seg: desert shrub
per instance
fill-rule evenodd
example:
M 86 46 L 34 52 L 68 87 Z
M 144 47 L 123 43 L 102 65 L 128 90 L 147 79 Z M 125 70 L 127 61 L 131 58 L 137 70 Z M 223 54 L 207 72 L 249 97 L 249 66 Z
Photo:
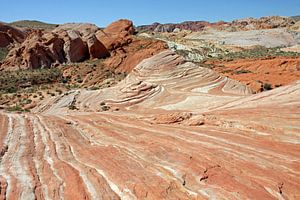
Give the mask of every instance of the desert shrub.
M 59 93 L 57 94 L 62 94 L 64 92 L 62 90 L 58 89 L 56 89 L 55 92 Z
M 92 90 L 96 90 L 100 89 L 100 88 L 96 86 L 93 86 L 88 89 Z
M 29 110 L 25 109 L 23 109 L 20 105 L 17 105 L 10 107 L 6 109 L 7 111 L 12 112 L 29 112 Z
M 235 74 L 239 74 L 252 73 L 252 72 L 248 70 L 242 69 L 243 70 L 239 70 L 235 72 Z
M 76 110 L 78 108 L 73 104 L 71 104 L 68 108 L 71 110 Z
M 31 93 L 35 91 L 35 89 L 39 86 L 44 87 L 48 87 L 45 85 L 58 82 L 61 76 L 61 72 L 60 70 L 56 68 L 51 68 L 53 69 L 43 69 L 29 70 L 7 71 L 1 71 L 0 74 L 0 92 L 5 93 L 14 93 L 22 89 L 22 90 L 26 87 L 27 92 Z
M 109 106 L 105 105 L 103 106 L 101 106 L 101 110 L 103 111 L 107 111 L 111 108 Z
M 8 49 L 6 48 L 0 48 L 0 61 L 4 60 L 6 57 L 8 53 Z
M 7 88 L 6 87 L 5 92 L 10 93 L 16 93 L 17 92 L 17 88 L 13 86 Z
M 273 90 L 271 89 L 273 89 L 271 84 L 267 83 L 264 83 L 263 86 L 263 91 Z
M 267 48 L 262 46 L 259 46 L 251 49 L 247 49 L 242 51 L 236 52 L 231 52 L 227 53 L 224 55 L 220 55 L 214 58 L 212 58 L 210 59 L 224 60 L 229 61 L 233 59 L 237 59 L 256 58 L 260 58 L 278 56 L 296 57 L 300 57 L 300 53 L 294 52 L 287 52 L 281 51 L 280 47 L 271 48 Z M 211 58 L 206 59 L 208 60 Z

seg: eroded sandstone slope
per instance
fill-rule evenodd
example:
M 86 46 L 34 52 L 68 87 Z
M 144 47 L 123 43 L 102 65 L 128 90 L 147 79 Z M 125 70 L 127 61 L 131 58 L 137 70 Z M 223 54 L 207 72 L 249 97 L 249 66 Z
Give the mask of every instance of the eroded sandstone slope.
M 79 90 L 45 102 L 38 107 L 35 114 L 14 114 L 0 113 L 1 180 L 1 198 L 34 199 L 210 199 L 300 199 L 299 157 L 300 83 L 298 82 L 271 91 L 253 95 L 248 87 L 238 82 L 221 76 L 206 68 L 200 68 L 170 51 L 165 51 L 140 63 L 127 78 L 114 87 L 97 91 Z M 68 110 L 69 105 L 75 106 L 77 110 Z

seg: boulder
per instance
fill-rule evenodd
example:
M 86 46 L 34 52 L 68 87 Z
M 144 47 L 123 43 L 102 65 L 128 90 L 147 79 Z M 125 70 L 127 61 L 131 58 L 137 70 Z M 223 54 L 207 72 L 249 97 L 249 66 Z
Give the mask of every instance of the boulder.
M 42 31 L 38 30 L 39 31 L 33 31 L 26 39 L 21 45 L 18 45 L 12 49 L 11 49 L 6 58 L 1 66 L 2 69 L 12 70 L 23 69 L 33 69 L 50 67 L 53 63 L 57 62 L 60 63 L 65 62 L 63 47 L 64 42 L 58 35 L 54 34 L 45 34 L 44 36 Z
M 86 42 L 87 42 L 88 49 L 89 51 L 89 55 L 91 59 L 98 58 L 104 58 L 109 56 L 110 55 L 108 51 L 104 45 L 97 39 L 95 35 L 93 35 L 89 37 Z
M 89 57 L 89 53 L 88 48 L 86 43 L 81 39 L 80 34 L 78 31 L 70 30 L 67 31 L 67 35 L 64 39 L 65 41 L 64 46 L 64 50 L 67 61 L 71 63 L 75 62 L 79 62 L 83 61 Z
M 112 52 L 111 51 L 111 56 L 107 59 L 106 59 L 104 63 L 110 68 L 115 70 L 119 72 L 124 72 L 128 73 L 132 71 L 134 67 L 140 63 L 141 61 L 154 55 L 168 48 L 167 44 L 165 42 L 157 40 L 149 39 L 135 39 L 129 44 L 131 45 L 124 46 Z
M 112 23 L 106 28 L 104 30 L 105 33 L 113 35 L 118 35 L 122 33 L 126 35 L 130 35 L 134 34 L 134 31 L 133 22 L 129 20 L 123 19 L 116 21 Z
M 22 43 L 25 39 L 27 35 L 28 34 L 24 31 L 22 31 L 22 30 L 8 25 L 4 23 L 0 23 L 0 47 L 5 47 L 14 42 L 18 43 Z
M 53 33 L 49 33 L 44 36 L 46 39 L 46 43 L 45 41 L 44 45 L 48 46 L 52 54 L 52 56 L 56 62 L 60 63 L 64 63 L 66 61 L 65 57 L 64 48 L 64 43 L 65 43 L 63 39 L 58 36 L 57 34 Z
M 0 47 L 6 47 L 12 43 L 13 43 L 13 40 L 8 34 L 4 32 L 0 32 Z
M 63 35 L 66 39 L 64 40 L 69 41 L 69 36 L 78 38 L 80 37 L 83 42 L 87 44 L 88 50 L 89 55 L 85 57 L 90 58 L 104 58 L 110 55 L 108 51 L 103 44 L 99 41 L 95 35 L 96 33 L 99 29 L 96 25 L 87 23 L 68 23 L 66 24 L 60 25 L 60 26 L 53 30 L 53 32 Z M 61 33 L 65 33 L 67 31 L 68 35 L 67 36 Z M 84 53 L 88 53 L 85 50 Z M 82 42 L 78 42 L 78 44 L 80 43 Z
M 258 19 L 252 18 L 247 18 L 243 19 L 235 20 L 231 23 L 231 27 L 235 27 L 238 30 L 259 30 L 264 29 L 283 28 L 290 27 L 295 24 L 294 20 L 288 17 L 274 16 L 268 16 L 266 17 L 262 17 Z
M 68 23 L 60 25 L 58 27 L 53 30 L 53 32 L 56 32 L 67 31 L 71 30 L 79 32 L 82 38 L 86 38 L 90 36 L 95 34 L 99 29 L 96 25 L 88 23 Z
M 106 29 L 97 31 L 96 36 L 97 37 L 99 41 L 101 41 L 108 50 L 111 51 L 128 44 L 131 43 L 132 39 L 130 36 L 134 34 L 134 30 L 132 21 L 122 19 L 110 24 Z

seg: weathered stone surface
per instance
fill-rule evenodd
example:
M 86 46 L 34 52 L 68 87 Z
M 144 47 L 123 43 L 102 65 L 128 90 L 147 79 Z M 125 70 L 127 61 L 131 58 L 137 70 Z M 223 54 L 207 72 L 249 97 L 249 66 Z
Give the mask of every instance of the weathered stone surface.
M 229 25 L 232 27 L 234 27 L 240 30 L 255 30 L 264 29 L 283 28 L 289 27 L 295 24 L 294 20 L 288 17 L 274 16 L 269 16 L 267 17 L 262 17 L 258 19 L 252 18 L 247 18 L 243 19 L 235 20 Z
M 5 47 L 14 42 L 19 43 L 23 42 L 25 39 L 27 35 L 26 32 L 23 31 L 19 29 L 8 25 L 0 22 L 0 47 Z
M 0 47 L 6 47 L 10 44 L 13 43 L 13 39 L 6 33 L 4 32 L 0 32 Z
M 89 37 L 90 36 L 95 34 L 99 29 L 96 25 L 88 23 L 68 23 L 60 25 L 58 27 L 53 30 L 53 32 L 70 31 L 75 31 L 79 32 L 82 37 L 85 38 Z
M 95 38 L 95 33 L 98 29 L 93 26 L 81 24 L 79 25 L 73 24 L 71 25 L 65 25 L 57 28 L 50 32 L 44 32 L 40 30 L 32 31 L 23 43 L 17 45 L 11 49 L 7 57 L 0 68 L 7 70 L 26 69 L 32 69 L 46 67 L 50 67 L 56 63 L 60 64 L 68 62 L 70 63 L 83 61 L 92 58 L 104 58 L 110 55 L 109 53 L 103 44 Z
M 203 31 L 205 28 L 210 27 L 217 27 L 228 24 L 228 23 L 222 21 L 214 23 L 210 23 L 206 21 L 187 21 L 182 23 L 174 24 L 171 23 L 167 24 L 154 23 L 151 25 L 145 25 L 137 27 L 137 30 L 145 31 L 164 32 L 172 32 L 176 29 L 182 30 L 199 31 Z
M 104 58 L 109 56 L 110 55 L 108 51 L 104 45 L 97 39 L 95 35 L 93 35 L 86 39 L 86 41 L 88 46 L 89 52 L 90 59 L 91 58 Z
M 230 61 L 211 61 L 205 62 L 214 66 L 214 70 L 222 74 L 235 80 L 238 80 L 252 88 L 253 91 L 260 92 L 264 90 L 264 84 L 271 84 L 269 89 L 290 84 L 295 81 L 299 80 L 300 76 L 299 66 L 300 62 L 300 58 L 294 57 L 271 57 L 269 58 L 247 59 L 238 59 Z
M 285 28 L 290 27 L 294 25 L 294 20 L 288 17 L 272 16 L 264 17 L 258 19 L 252 18 L 248 18 L 235 20 L 231 22 L 225 22 L 221 21 L 212 23 L 205 21 L 188 21 L 180 23 L 175 24 L 171 23 L 163 24 L 158 23 L 154 23 L 150 25 L 145 25 L 137 27 L 137 30 L 145 31 L 164 32 L 173 32 L 175 29 L 186 30 L 197 32 L 205 30 L 212 28 L 214 29 L 231 31 L 252 30 L 270 29 L 277 28 Z
M 199 40 L 212 41 L 218 44 L 226 45 L 230 45 L 240 47 L 263 46 L 269 48 L 279 47 L 286 46 L 292 46 L 300 43 L 300 34 L 296 32 L 290 32 L 282 28 L 276 29 L 258 30 L 238 31 L 234 32 L 220 31 L 215 30 L 206 32 L 205 34 L 196 32 L 186 36 L 186 39 Z
M 1 194 L 3 198 L 31 199 L 39 196 L 49 199 L 207 199 L 213 198 L 224 199 L 299 199 L 300 180 L 299 175 L 299 126 L 300 82 L 255 95 L 251 95 L 246 86 L 218 75 L 211 70 L 197 67 L 191 63 L 187 63 L 179 56 L 168 50 L 140 63 L 123 82 L 113 88 L 97 91 L 80 90 L 54 99 L 50 105 L 43 104 L 45 113 L 29 114 L 0 113 L 0 141 L 1 157 L 0 170 Z M 112 109 L 104 112 L 81 112 L 100 108 L 102 106 L 118 106 L 119 110 Z M 66 111 L 70 102 L 75 103 L 79 111 Z
M 88 47 L 86 43 L 81 39 L 79 31 L 69 30 L 67 32 L 67 37 L 65 37 L 64 49 L 64 53 L 65 51 L 67 61 L 72 63 L 74 62 L 78 62 L 86 60 L 89 56 Z
M 99 30 L 96 34 L 98 40 L 102 42 L 107 49 L 111 51 L 128 44 L 132 41 L 132 38 L 130 37 L 134 32 L 133 24 L 132 21 L 122 19 L 112 23 L 108 27 L 103 30 Z
M 110 68 L 115 69 L 119 72 L 126 72 L 128 73 L 132 71 L 134 67 L 138 64 L 143 60 L 161 52 L 167 49 L 167 47 L 166 43 L 158 40 L 146 39 L 134 39 L 131 43 L 111 52 L 111 57 L 106 60 L 105 59 L 105 64 Z
M 44 34 L 40 31 L 35 31 L 28 36 L 24 42 L 11 50 L 8 54 L 1 67 L 3 69 L 9 70 L 26 69 L 35 69 L 40 68 L 49 67 L 56 62 L 60 63 L 65 62 L 65 55 L 63 49 L 64 41 L 58 35 L 49 33 L 50 34 Z

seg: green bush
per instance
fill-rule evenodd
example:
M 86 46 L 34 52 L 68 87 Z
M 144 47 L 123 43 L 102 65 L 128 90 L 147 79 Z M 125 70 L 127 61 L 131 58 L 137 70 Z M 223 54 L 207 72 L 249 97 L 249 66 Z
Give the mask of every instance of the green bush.
M 4 60 L 6 57 L 8 53 L 8 49 L 6 48 L 0 48 L 0 61 Z
M 5 93 L 14 93 L 21 89 L 25 90 L 30 93 L 34 92 L 37 88 L 37 86 L 46 87 L 48 87 L 45 85 L 55 83 L 60 81 L 61 74 L 62 74 L 60 70 L 56 68 L 51 68 L 53 69 L 42 69 L 30 70 L 8 71 L 1 71 L 0 74 L 0 92 Z
M 273 90 L 271 89 L 273 89 L 271 84 L 267 83 L 264 83 L 263 86 L 263 91 Z

